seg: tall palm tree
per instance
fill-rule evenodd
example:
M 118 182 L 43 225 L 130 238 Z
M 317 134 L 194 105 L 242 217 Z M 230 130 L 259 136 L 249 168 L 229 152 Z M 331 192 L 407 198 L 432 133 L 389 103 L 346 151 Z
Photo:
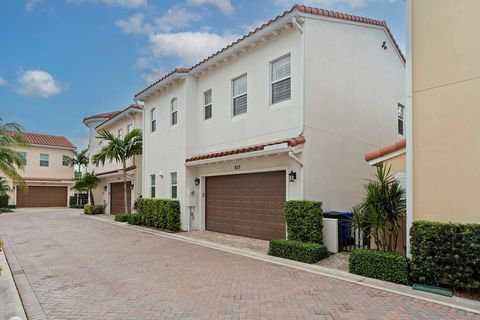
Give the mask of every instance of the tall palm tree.
M 78 152 L 76 150 L 74 151 L 73 152 L 73 157 L 68 157 L 67 162 L 67 163 L 70 167 L 74 167 L 77 166 L 79 175 L 82 171 L 82 167 L 86 169 L 89 163 L 88 150 L 89 149 L 84 149 Z
M 3 196 L 5 196 L 12 191 L 12 189 L 9 184 L 7 180 L 3 177 L 0 177 L 0 197 Z
M 123 169 L 124 199 L 124 208 L 126 213 L 130 212 L 130 208 L 128 208 L 127 195 L 127 161 L 138 155 L 142 154 L 142 131 L 139 129 L 134 129 L 123 137 L 118 137 L 106 130 L 99 130 L 97 139 L 101 139 L 101 143 L 106 141 L 107 145 L 101 149 L 99 153 L 95 154 L 92 159 L 93 163 L 96 165 L 100 163 L 104 164 L 107 159 L 110 162 L 115 161 L 121 164 Z
M 4 173 L 8 177 L 13 180 L 23 189 L 27 188 L 24 180 L 17 171 L 23 167 L 23 161 L 18 152 L 10 148 L 14 145 L 25 145 L 26 141 L 21 132 L 22 132 L 21 126 L 16 123 L 10 122 L 4 122 L 0 117 L 0 172 Z

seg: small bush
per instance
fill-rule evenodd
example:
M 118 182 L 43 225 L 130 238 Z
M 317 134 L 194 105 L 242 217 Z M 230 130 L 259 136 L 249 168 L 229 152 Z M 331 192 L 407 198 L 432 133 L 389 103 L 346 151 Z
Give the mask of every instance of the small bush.
M 68 206 L 73 209 L 83 209 L 84 207 L 84 205 L 77 205 L 76 204 Z
M 6 208 L 12 209 L 16 209 L 16 205 L 7 205 Z
M 298 241 L 290 240 L 280 240 L 271 240 L 270 242 L 268 255 L 275 256 L 298 261 L 308 263 L 315 263 L 324 258 L 328 256 L 328 251 L 325 245 L 320 244 L 316 243 L 306 243 Z
M 355 249 L 350 253 L 349 260 L 349 272 L 360 275 L 391 282 L 403 284 L 408 284 L 408 264 L 407 260 L 403 255 L 393 252 L 388 252 L 371 249 Z
M 451 289 L 463 289 L 467 290 L 480 288 L 480 224 L 465 224 L 443 223 L 423 221 L 415 221 L 410 231 L 411 255 L 412 255 L 411 266 L 411 272 L 412 280 L 418 283 L 438 286 L 442 279 L 446 280 Z
M 3 208 L 0 208 L 0 213 L 6 213 L 13 212 L 13 210 L 7 207 Z
M 322 203 L 317 201 L 297 200 L 293 201 L 287 201 L 284 209 L 287 226 L 288 239 L 297 241 L 323 244 L 323 220 Z
M 127 218 L 127 220 L 128 224 L 137 225 L 143 224 L 143 219 L 142 215 L 138 214 L 129 214 Z
M 84 210 L 84 214 L 88 215 L 92 215 L 93 213 L 92 206 L 88 204 L 86 204 L 86 206 L 85 204 L 83 208 Z
M 180 204 L 178 200 L 166 199 L 153 199 L 143 198 L 138 200 L 138 212 L 143 218 L 143 222 L 145 225 L 176 231 L 181 228 L 180 211 Z
M 0 195 L 0 208 L 4 208 L 8 207 L 9 196 L 7 195 Z
M 125 213 L 120 213 L 115 215 L 115 221 L 120 222 L 127 222 L 129 214 Z

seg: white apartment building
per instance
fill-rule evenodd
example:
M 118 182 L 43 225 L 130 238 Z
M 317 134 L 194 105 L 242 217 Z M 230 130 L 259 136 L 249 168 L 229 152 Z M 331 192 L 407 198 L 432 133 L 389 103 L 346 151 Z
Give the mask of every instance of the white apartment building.
M 364 180 L 372 177 L 373 169 L 363 160 L 364 154 L 398 139 L 397 110 L 399 103 L 405 106 L 405 60 L 385 22 L 298 5 L 190 68 L 176 69 L 136 95 L 135 100 L 144 102 L 143 197 L 179 198 L 182 214 L 181 221 L 183 230 L 209 230 L 263 239 L 284 238 L 286 233 L 283 205 L 286 200 L 303 199 L 322 201 L 324 210 L 350 211 L 362 198 Z

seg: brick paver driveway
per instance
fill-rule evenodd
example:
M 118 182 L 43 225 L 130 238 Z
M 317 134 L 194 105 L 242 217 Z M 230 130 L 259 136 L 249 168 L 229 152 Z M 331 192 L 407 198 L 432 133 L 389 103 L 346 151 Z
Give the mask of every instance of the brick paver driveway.
M 95 220 L 79 215 L 78 211 L 64 210 L 43 211 L 0 216 L 0 225 L 3 233 L 8 239 L 45 312 L 50 319 L 399 319 L 477 319 L 475 315 L 434 304 L 321 276 L 159 236 L 153 235 Z

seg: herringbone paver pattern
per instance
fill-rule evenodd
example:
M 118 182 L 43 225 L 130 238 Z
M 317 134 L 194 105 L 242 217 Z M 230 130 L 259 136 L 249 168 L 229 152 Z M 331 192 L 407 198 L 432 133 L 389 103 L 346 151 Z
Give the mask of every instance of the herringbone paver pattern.
M 477 315 L 458 310 L 301 271 L 179 241 L 124 228 L 79 216 L 78 212 L 53 210 L 51 212 L 23 213 L 0 217 L 0 225 L 47 315 L 51 319 L 275 319 L 480 319 Z

